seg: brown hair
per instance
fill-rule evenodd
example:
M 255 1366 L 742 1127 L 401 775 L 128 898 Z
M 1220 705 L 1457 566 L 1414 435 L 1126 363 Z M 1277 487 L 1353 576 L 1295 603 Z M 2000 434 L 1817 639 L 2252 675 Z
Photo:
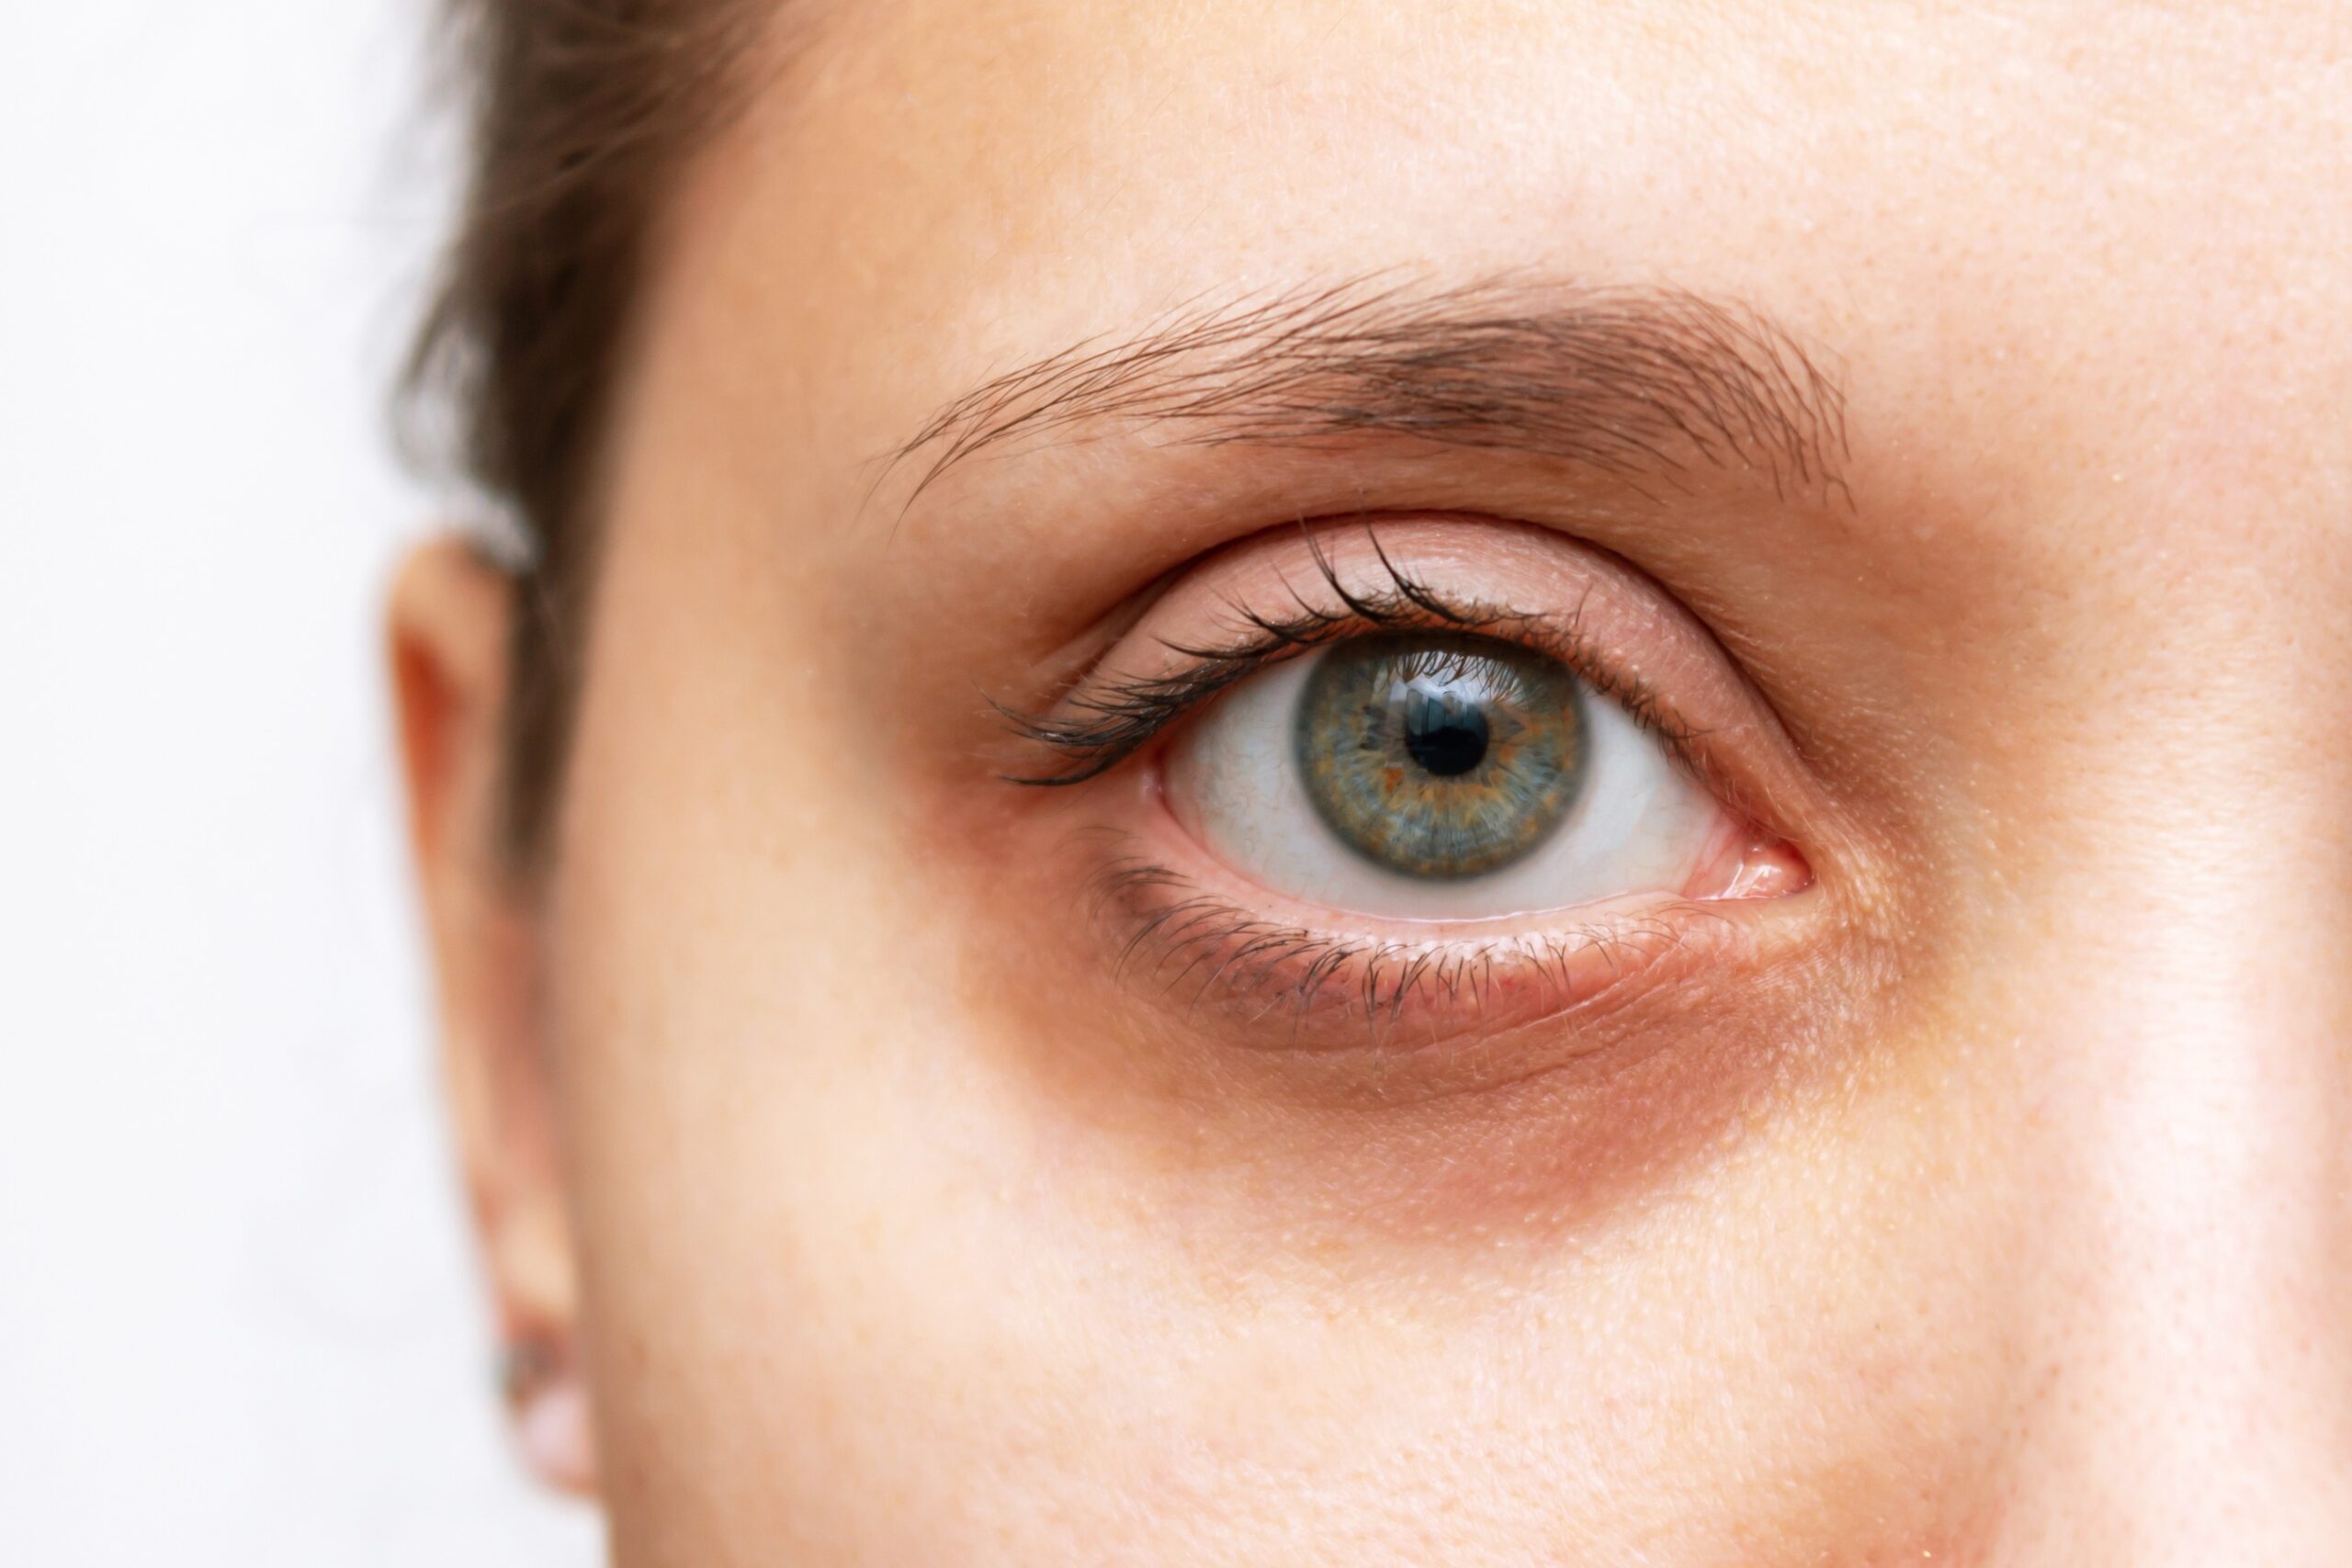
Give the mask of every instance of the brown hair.
M 501 505 L 520 535 L 505 724 L 504 840 L 519 868 L 538 858 L 566 749 L 594 543 L 594 457 L 622 363 L 664 188 L 740 100 L 744 61 L 768 8 L 752 0 L 443 0 L 454 60 L 463 76 L 471 136 L 469 182 L 436 299 L 422 327 L 404 383 L 410 414 L 429 413 L 459 470 Z

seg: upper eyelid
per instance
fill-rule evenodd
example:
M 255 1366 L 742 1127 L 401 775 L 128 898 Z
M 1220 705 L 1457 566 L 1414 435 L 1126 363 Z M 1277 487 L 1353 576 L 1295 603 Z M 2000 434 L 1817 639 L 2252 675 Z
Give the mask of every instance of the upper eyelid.
M 1103 679 L 1092 692 L 1084 678 L 1056 709 L 1031 715 L 994 704 L 1017 736 L 1069 755 L 1075 764 L 1056 774 L 1008 777 L 1007 782 L 1043 787 L 1083 784 L 1114 768 L 1177 717 L 1288 653 L 1306 650 L 1336 639 L 1353 624 L 1386 628 L 1407 625 L 1414 613 L 1456 629 L 1485 630 L 1498 622 L 1486 612 L 1448 603 L 1400 570 L 1369 527 L 1366 536 L 1392 587 L 1389 596 L 1367 595 L 1347 588 L 1331 558 L 1311 534 L 1305 535 L 1314 569 L 1342 608 L 1323 610 L 1288 586 L 1296 614 L 1282 618 L 1230 600 L 1227 604 L 1243 629 L 1226 647 L 1196 647 L 1162 640 L 1162 648 L 1187 662 L 1171 674 Z
M 1116 768 L 1176 720 L 1250 676 L 1284 658 L 1374 629 L 1463 629 L 1526 644 L 1560 659 L 1586 683 L 1623 708 L 1712 790 L 1728 793 L 1701 745 L 1706 732 L 1684 723 L 1674 708 L 1641 682 L 1610 668 L 1577 634 L 1584 606 L 1546 614 L 1449 600 L 1397 566 L 1369 527 L 1366 535 L 1390 588 L 1374 595 L 1350 589 L 1312 535 L 1306 540 L 1316 572 L 1343 608 L 1319 608 L 1288 586 L 1296 614 L 1282 618 L 1229 600 L 1228 606 L 1244 629 L 1236 641 L 1222 647 L 1193 647 L 1161 640 L 1161 647 L 1187 662 L 1167 674 L 1098 679 L 1092 691 L 1085 679 L 1054 709 L 1034 715 L 994 705 L 1017 736 L 1062 754 L 1071 764 L 1051 774 L 1007 775 L 1007 783 L 1062 787 L 1087 782 Z
M 1074 758 L 1075 767 L 1051 775 L 1009 777 L 1008 783 L 1048 786 L 1076 784 L 1099 776 L 1118 765 L 1178 717 L 1271 665 L 1366 630 L 1391 629 L 1418 625 L 1484 631 L 1498 622 L 1431 616 L 1419 621 L 1371 601 L 1372 615 L 1358 612 L 1284 622 L 1251 615 L 1252 635 L 1221 649 L 1162 644 L 1186 663 L 1167 675 L 1111 677 L 1091 692 L 1084 683 L 1056 710 L 1032 716 L 998 706 L 1017 735 Z

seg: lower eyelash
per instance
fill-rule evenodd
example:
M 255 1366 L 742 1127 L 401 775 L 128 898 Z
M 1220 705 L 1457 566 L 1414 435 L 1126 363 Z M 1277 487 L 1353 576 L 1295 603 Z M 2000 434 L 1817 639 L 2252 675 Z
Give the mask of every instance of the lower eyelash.
M 1267 919 L 1204 890 L 1169 867 L 1133 858 L 1106 864 L 1094 882 L 1098 915 L 1126 930 L 1114 972 L 1125 979 L 1158 987 L 1190 1010 L 1226 1010 L 1251 1028 L 1285 1010 L 1291 1015 L 1293 1043 L 1331 1022 L 1365 1031 L 1374 1045 L 1394 1046 L 1399 1031 L 1433 1041 L 1471 1026 L 1530 1021 L 1590 1003 L 1686 948 L 1716 913 L 1681 900 L 1642 912 L 1483 940 L 1420 942 L 1339 935 Z

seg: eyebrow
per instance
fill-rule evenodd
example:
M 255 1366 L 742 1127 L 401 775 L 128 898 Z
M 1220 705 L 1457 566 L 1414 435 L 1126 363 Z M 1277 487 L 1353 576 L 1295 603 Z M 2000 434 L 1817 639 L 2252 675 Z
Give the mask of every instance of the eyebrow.
M 1614 476 L 1676 476 L 1699 464 L 1763 474 L 1782 499 L 1793 490 L 1852 498 L 1840 474 L 1848 452 L 1844 390 L 1818 356 L 1758 310 L 1673 288 L 1579 288 L 1506 276 L 1438 291 L 1374 279 L 1177 310 L 1130 338 L 1091 340 L 989 380 L 946 405 L 884 461 L 884 472 L 918 468 L 909 504 L 955 466 L 992 449 L 1014 449 L 1084 435 L 1103 421 L 1149 427 L 1185 443 L 1305 445 L 1380 435 L 1562 461 Z

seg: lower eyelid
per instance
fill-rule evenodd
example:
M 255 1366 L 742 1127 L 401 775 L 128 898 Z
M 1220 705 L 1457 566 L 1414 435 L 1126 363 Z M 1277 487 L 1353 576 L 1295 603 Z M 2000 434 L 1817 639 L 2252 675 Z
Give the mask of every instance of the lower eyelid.
M 1473 1032 L 1492 1034 L 1573 1013 L 1592 1014 L 1706 965 L 1738 957 L 1751 947 L 1745 923 L 1724 908 L 1679 897 L 1654 896 L 1413 936 L 1349 928 L 1246 907 L 1226 891 L 1158 862 L 1130 856 L 1114 859 L 1096 873 L 1094 906 L 1118 956 L 1114 971 L 1123 982 L 1150 990 L 1196 1021 L 1232 1024 L 1250 1044 L 1306 1049 L 1424 1047 Z

